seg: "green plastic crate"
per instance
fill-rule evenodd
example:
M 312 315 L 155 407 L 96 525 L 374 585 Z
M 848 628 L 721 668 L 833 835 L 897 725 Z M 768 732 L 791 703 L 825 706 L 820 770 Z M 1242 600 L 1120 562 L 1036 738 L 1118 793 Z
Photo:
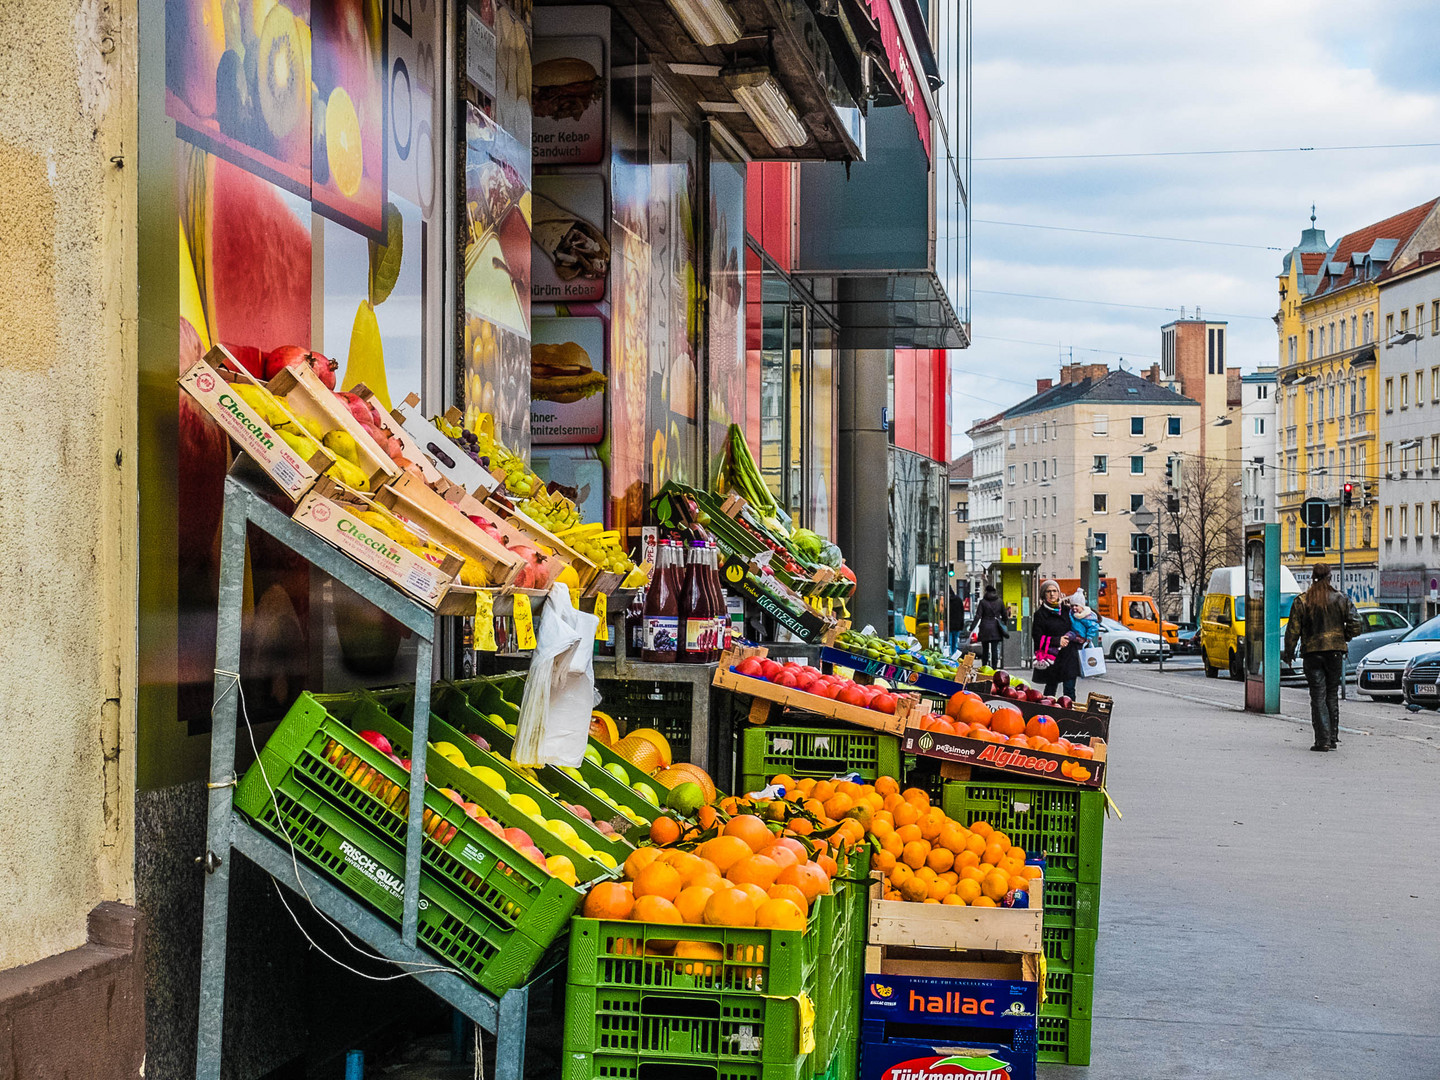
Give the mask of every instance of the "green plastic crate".
M 566 993 L 564 1055 L 577 1053 L 638 1055 L 645 1060 L 662 1059 L 696 1064 L 712 1063 L 719 1069 L 735 1063 L 787 1064 L 799 1059 L 800 1005 L 796 999 L 746 993 L 706 995 L 687 991 L 668 993 L 626 988 L 574 986 Z
M 1097 934 L 1095 930 L 1054 927 L 1047 925 L 1042 928 L 1042 948 L 1048 963 L 1080 974 L 1093 975 L 1095 970 L 1095 958 Z
M 646 1060 L 642 1055 L 592 1054 L 579 1052 L 562 1054 L 561 1080 L 698 1080 L 812 1080 L 810 1056 L 782 1064 L 728 1062 L 721 1067 L 705 1061 Z
M 809 777 L 824 779 L 841 774 L 855 772 L 868 782 L 880 776 L 900 777 L 899 740 L 896 736 L 849 727 L 820 727 L 769 724 L 747 727 L 742 734 L 738 772 L 745 778 L 742 790 L 757 790 L 776 774 L 785 773 L 797 779 Z
M 394 878 L 382 879 L 395 888 L 403 870 L 409 773 L 360 737 L 307 692 L 298 699 L 236 788 L 235 807 L 285 841 L 279 814 L 309 814 L 317 820 L 321 835 L 315 840 L 313 860 L 339 881 L 345 876 L 326 843 L 350 842 L 357 865 L 369 858 Z M 422 838 L 422 893 L 427 876 L 452 891 L 482 917 L 455 927 L 483 943 L 487 933 L 503 943 L 511 930 L 543 948 L 561 934 L 580 901 L 580 893 L 518 854 L 509 844 L 468 817 L 462 808 L 432 786 L 427 786 L 425 814 L 429 833 Z M 332 707 L 354 709 L 348 720 L 389 734 L 399 726 L 368 700 L 332 703 Z M 536 843 L 561 851 L 569 850 L 554 837 L 536 828 Z M 490 990 L 501 984 L 471 965 L 464 969 Z M 435 767 L 449 766 L 436 755 Z M 577 870 L 588 862 L 576 856 Z
M 1068 970 L 1047 963 L 1045 986 L 1045 1000 L 1041 1007 L 1041 1014 L 1088 1020 L 1092 1017 L 1094 987 L 1094 975 L 1076 974 Z
M 1091 1019 L 1079 1020 L 1045 1014 L 1042 1007 L 1042 1013 L 1037 1019 L 1037 1059 L 1041 1062 L 1056 1062 L 1074 1065 L 1089 1065 L 1091 1054 Z
M 1098 929 L 1100 882 L 1086 883 L 1056 879 L 1046 877 L 1044 889 L 1044 925 L 1049 926 L 1088 929 Z
M 235 803 L 259 825 L 295 850 L 309 863 L 398 925 L 403 915 L 404 856 L 311 790 L 293 790 L 289 775 L 278 784 L 273 798 L 263 782 L 240 785 Z M 548 943 L 537 941 L 518 928 L 505 929 L 490 912 L 463 898 L 432 874 L 422 871 L 417 936 L 422 944 L 491 993 L 499 995 L 525 982 L 547 951 Z M 245 780 L 259 774 L 253 765 Z
M 691 757 L 692 684 L 685 682 L 670 682 L 654 680 L 596 679 L 595 686 L 601 697 L 600 709 L 616 721 L 622 736 L 637 728 L 647 727 L 658 731 L 669 741 L 674 761 L 688 761 Z
M 1001 783 L 971 780 L 945 782 L 941 805 L 946 815 L 967 825 L 981 818 L 1003 832 L 1030 856 L 1045 855 L 1045 882 L 1064 880 L 1088 883 L 1100 882 L 1104 816 L 1104 793 L 1058 785 Z

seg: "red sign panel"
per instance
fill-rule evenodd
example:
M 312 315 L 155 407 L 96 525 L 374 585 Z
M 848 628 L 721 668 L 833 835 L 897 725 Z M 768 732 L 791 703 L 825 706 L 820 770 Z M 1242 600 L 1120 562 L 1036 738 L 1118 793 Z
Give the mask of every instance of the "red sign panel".
M 883 46 L 891 71 L 895 76 L 908 111 L 914 118 L 921 141 L 928 158 L 932 156 L 931 122 L 928 107 L 920 80 L 924 77 L 902 34 L 893 4 L 896 0 L 866 0 L 867 5 L 880 30 Z

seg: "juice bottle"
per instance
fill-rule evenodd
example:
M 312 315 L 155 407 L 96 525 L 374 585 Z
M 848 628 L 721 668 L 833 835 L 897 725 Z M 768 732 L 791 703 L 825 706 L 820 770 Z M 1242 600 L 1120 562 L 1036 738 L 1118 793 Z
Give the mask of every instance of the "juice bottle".
M 680 595 L 681 636 L 678 660 L 689 663 L 704 663 L 710 659 L 712 638 L 714 632 L 713 605 L 709 592 L 706 565 L 705 541 L 691 541 L 686 550 L 683 584 Z
M 645 588 L 637 589 L 626 611 L 624 628 L 625 632 L 625 653 L 632 658 L 640 656 L 644 647 L 644 614 L 647 592 Z
M 677 560 L 677 545 L 672 541 L 661 541 L 657 547 L 657 562 L 650 586 L 647 592 L 644 609 L 644 636 L 641 655 L 644 662 L 667 663 L 676 661 L 679 630 L 679 586 Z
M 718 547 L 713 541 L 707 544 L 707 578 L 713 606 L 715 626 L 715 634 L 712 650 L 711 661 L 718 661 L 724 649 L 728 647 L 730 624 L 729 612 L 719 566 L 720 561 Z

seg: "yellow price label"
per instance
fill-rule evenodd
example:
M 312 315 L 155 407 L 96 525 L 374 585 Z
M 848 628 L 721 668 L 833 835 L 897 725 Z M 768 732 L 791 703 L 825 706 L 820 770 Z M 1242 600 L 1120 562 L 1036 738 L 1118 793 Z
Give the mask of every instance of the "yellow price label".
M 598 620 L 594 638 L 599 641 L 608 641 L 608 605 L 607 596 L 603 593 L 597 593 L 594 605 L 594 613 Z
M 517 647 L 522 650 L 533 650 L 536 646 L 536 642 L 530 598 L 527 594 L 517 592 L 513 597 L 513 620 L 515 624 Z
M 476 604 L 474 628 L 474 646 L 476 650 L 491 652 L 498 650 L 494 631 L 493 594 L 483 589 L 476 592 Z

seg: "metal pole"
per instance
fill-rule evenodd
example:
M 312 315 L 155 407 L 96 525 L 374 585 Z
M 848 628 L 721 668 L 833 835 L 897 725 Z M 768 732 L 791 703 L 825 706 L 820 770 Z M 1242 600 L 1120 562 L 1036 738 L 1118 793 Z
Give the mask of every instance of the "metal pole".
M 1348 597 L 1344 576 L 1345 568 L 1345 523 L 1347 508 L 1344 504 L 1344 497 L 1342 488 L 1338 542 L 1339 546 L 1339 556 L 1338 560 L 1340 581 L 1340 590 L 1342 594 Z M 1347 700 L 1346 683 L 1343 658 L 1339 697 L 1343 700 Z
M 1164 673 L 1164 647 L 1166 641 L 1164 627 L 1165 618 L 1164 613 L 1164 590 L 1165 586 L 1163 565 L 1162 561 L 1164 548 L 1163 543 L 1163 515 L 1158 513 L 1156 517 L 1157 537 L 1157 549 L 1161 554 L 1161 558 L 1156 559 L 1157 577 L 1157 613 L 1158 617 L 1157 628 L 1160 640 L 1160 651 L 1157 663 L 1157 669 L 1160 673 Z

